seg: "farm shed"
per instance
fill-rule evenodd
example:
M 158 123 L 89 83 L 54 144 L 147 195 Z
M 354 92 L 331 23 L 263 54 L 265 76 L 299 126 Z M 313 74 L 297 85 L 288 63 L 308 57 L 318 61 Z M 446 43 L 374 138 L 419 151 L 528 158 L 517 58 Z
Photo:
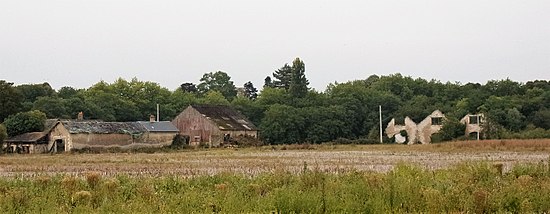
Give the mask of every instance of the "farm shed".
M 190 136 L 190 145 L 198 145 L 202 143 L 208 144 L 210 146 L 218 146 L 226 140 L 232 137 L 239 136 L 246 136 L 257 137 L 258 133 L 257 127 L 243 115 L 237 111 L 227 106 L 217 105 L 191 105 L 178 115 L 172 122 L 177 127 L 180 132 L 180 134 Z
M 3 147 L 5 149 L 9 152 L 22 153 L 38 153 L 57 152 L 68 151 L 68 148 L 66 146 L 66 141 L 68 137 L 69 133 L 63 126 L 59 120 L 55 119 L 48 119 L 45 123 L 45 127 L 44 131 L 40 132 L 34 132 L 26 133 L 12 137 L 6 140 L 5 141 Z
M 97 148 L 119 147 L 124 148 L 147 147 L 159 147 L 171 144 L 173 137 L 179 132 L 169 121 L 153 122 L 112 122 L 90 121 L 63 121 L 63 124 L 67 129 L 69 133 L 68 144 L 70 149 Z

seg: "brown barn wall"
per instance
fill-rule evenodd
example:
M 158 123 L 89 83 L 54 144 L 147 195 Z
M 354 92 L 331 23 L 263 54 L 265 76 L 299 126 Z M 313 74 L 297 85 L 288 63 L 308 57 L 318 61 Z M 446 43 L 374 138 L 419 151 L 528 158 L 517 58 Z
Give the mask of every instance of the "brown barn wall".
M 180 134 L 189 136 L 192 145 L 197 144 L 201 142 L 208 143 L 212 146 L 219 146 L 223 139 L 223 133 L 211 122 L 200 113 L 191 107 L 189 107 L 181 113 L 172 121 L 173 125 L 177 127 L 180 131 Z M 200 139 L 200 142 L 198 142 L 194 139 L 197 135 Z

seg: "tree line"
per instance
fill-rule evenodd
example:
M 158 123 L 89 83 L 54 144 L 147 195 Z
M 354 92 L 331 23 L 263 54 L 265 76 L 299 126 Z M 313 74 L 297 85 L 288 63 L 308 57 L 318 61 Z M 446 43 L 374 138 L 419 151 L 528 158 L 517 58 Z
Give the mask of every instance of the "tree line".
M 48 118 L 75 118 L 79 112 L 83 112 L 86 119 L 97 119 L 107 121 L 130 121 L 147 120 L 151 114 L 156 114 L 156 104 L 160 104 L 161 120 L 170 120 L 190 104 L 204 104 L 227 105 L 239 110 L 260 127 L 262 139 L 269 144 L 314 143 L 334 141 L 368 143 L 378 139 L 378 105 L 382 106 L 383 122 L 385 126 L 391 118 L 401 118 L 408 116 L 416 122 L 420 121 L 437 108 L 445 113 L 449 121 L 455 122 L 466 114 L 484 113 L 487 121 L 485 138 L 537 138 L 550 137 L 550 82 L 546 80 L 535 80 L 524 83 L 509 80 L 490 80 L 484 84 L 474 83 L 443 82 L 394 74 L 385 76 L 370 75 L 364 79 L 340 83 L 330 83 L 324 92 L 310 90 L 304 62 L 297 58 L 289 64 L 285 64 L 264 79 L 264 84 L 260 91 L 249 81 L 241 87 L 237 87 L 226 72 L 220 71 L 206 73 L 199 79 L 199 83 L 185 82 L 176 90 L 170 90 L 157 83 L 135 79 L 127 80 L 120 78 L 112 83 L 101 81 L 85 89 L 79 89 L 68 86 L 55 90 L 47 83 L 17 85 L 0 79 L 0 121 L 9 124 L 17 121 L 26 114 L 41 117 L 40 112 Z M 460 132 L 454 133 L 450 138 L 457 138 Z M 11 136 L 17 133 L 8 131 Z M 0 126 L 0 132 L 6 127 Z

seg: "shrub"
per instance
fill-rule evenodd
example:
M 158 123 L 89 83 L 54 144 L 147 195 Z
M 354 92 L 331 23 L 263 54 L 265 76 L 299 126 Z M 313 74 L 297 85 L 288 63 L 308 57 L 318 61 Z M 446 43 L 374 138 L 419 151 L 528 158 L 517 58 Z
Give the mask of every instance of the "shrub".
M 7 134 L 10 136 L 14 136 L 29 132 L 36 132 L 43 131 L 46 119 L 46 115 L 44 113 L 37 110 L 26 112 L 21 112 L 14 115 L 10 115 L 4 122 L 7 130 Z
M 432 142 L 435 142 L 448 141 L 456 139 L 465 135 L 465 133 L 466 125 L 460 122 L 458 119 L 449 117 L 444 120 L 441 128 L 438 133 L 432 135 Z
M 184 135 L 179 134 L 175 135 L 170 146 L 170 148 L 175 149 L 180 149 L 187 148 L 189 145 L 189 136 L 185 135 Z

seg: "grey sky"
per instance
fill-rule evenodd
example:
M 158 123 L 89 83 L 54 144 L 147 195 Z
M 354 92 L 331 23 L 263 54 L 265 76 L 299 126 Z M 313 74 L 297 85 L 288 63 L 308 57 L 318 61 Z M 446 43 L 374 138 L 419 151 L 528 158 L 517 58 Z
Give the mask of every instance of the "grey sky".
M 249 0 L 156 1 L 128 0 L 107 0 L 103 1 L 81 0 L 49 1 L 39 0 L 1 0 L 0 5 L 0 78 L 19 84 L 48 82 L 55 88 L 67 85 L 84 89 L 101 80 L 111 82 L 120 77 L 157 82 L 170 89 L 174 89 L 184 82 L 198 82 L 203 73 L 221 70 L 227 72 L 238 87 L 250 80 L 260 89 L 264 78 L 276 69 L 298 57 L 306 62 L 306 74 L 312 87 L 323 91 L 329 82 L 364 79 L 373 74 L 384 75 L 399 72 L 404 75 L 444 81 L 477 82 L 483 83 L 490 79 L 510 79 L 523 82 L 536 79 L 550 79 L 550 0 L 467 0 L 457 1 L 435 0 L 332 0 L 283 0 L 271 1 Z

